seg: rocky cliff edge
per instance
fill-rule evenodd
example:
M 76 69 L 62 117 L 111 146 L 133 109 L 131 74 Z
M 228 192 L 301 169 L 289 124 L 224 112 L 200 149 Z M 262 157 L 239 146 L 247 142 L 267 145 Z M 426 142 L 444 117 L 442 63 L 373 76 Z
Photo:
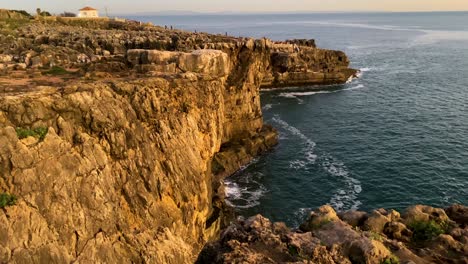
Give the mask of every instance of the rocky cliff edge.
M 246 220 L 240 219 L 223 231 L 219 241 L 207 245 L 198 258 L 197 263 L 309 263 L 332 264 L 338 263 L 347 264 L 355 263 L 378 264 L 385 264 L 468 263 L 468 207 L 460 205 L 454 205 L 446 209 L 434 208 L 429 206 L 417 205 L 409 208 L 401 215 L 397 211 L 381 209 L 369 213 L 356 211 L 352 211 L 337 213 L 329 206 L 324 206 L 311 213 L 307 221 L 302 224 L 299 229 L 291 230 L 282 223 L 274 223 L 259 215 L 250 218 Z
M 307 41 L 300 43 L 274 43 L 266 39 L 256 40 L 172 30 L 133 21 L 123 22 L 106 19 L 88 20 L 57 18 L 16 18 L 9 12 L 1 22 L 0 39 L 0 194 L 0 263 L 192 263 L 206 242 L 215 238 L 226 221 L 221 178 L 233 173 L 255 156 L 268 150 L 277 143 L 276 130 L 263 124 L 259 92 L 260 87 L 286 82 L 285 72 L 323 72 L 312 83 L 344 82 L 356 72 L 348 68 L 349 62 L 343 53 L 317 49 Z M 300 63 L 306 53 L 314 56 L 313 63 Z

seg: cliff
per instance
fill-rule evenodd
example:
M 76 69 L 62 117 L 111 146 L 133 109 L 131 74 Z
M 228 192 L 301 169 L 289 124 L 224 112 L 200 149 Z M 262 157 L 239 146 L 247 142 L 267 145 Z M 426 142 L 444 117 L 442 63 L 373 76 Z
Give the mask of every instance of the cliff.
M 226 220 L 221 178 L 234 172 L 254 158 L 277 143 L 275 130 L 263 124 L 259 92 L 259 88 L 281 68 L 282 73 L 300 71 L 297 67 L 282 68 L 275 63 L 279 44 L 282 52 L 297 53 L 296 43 L 274 43 L 266 39 L 256 40 L 170 30 L 136 22 L 124 22 L 109 20 L 86 20 L 53 18 L 12 24 L 11 20 L 5 20 L 6 26 L 0 35 L 0 216 L 0 262 L 37 263 L 101 262 L 106 263 L 192 263 L 204 245 L 218 235 Z M 304 46 L 303 52 L 296 56 L 299 61 L 313 55 L 317 64 L 326 58 L 328 67 L 317 66 L 316 71 L 325 71 L 321 82 L 344 80 L 356 72 L 348 67 L 344 54 Z M 268 84 L 279 82 L 286 85 L 288 77 L 277 77 Z M 336 69 L 337 77 L 330 73 L 335 61 L 343 62 Z
M 273 223 L 259 215 L 250 218 L 246 220 L 240 219 L 224 230 L 219 240 L 206 246 L 198 258 L 197 263 L 307 263 L 333 264 L 338 263 L 349 264 L 353 263 L 386 264 L 411 263 L 423 264 L 428 263 L 468 263 L 468 207 L 457 205 L 452 206 L 444 210 L 427 206 L 418 205 L 408 208 L 402 215 L 394 210 L 388 211 L 384 209 L 376 210 L 369 214 L 365 212 L 353 211 L 337 213 L 329 206 L 324 206 L 311 213 L 308 220 L 302 224 L 299 230 L 291 230 L 282 223 Z

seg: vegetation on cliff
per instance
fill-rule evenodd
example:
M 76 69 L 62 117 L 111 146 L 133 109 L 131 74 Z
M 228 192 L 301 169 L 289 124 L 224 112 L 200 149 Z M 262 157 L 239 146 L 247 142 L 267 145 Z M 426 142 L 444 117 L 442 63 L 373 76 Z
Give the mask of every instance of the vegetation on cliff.
M 13 195 L 6 193 L 0 193 L 0 208 L 4 208 L 8 206 L 12 206 L 16 204 L 16 202 L 17 198 Z

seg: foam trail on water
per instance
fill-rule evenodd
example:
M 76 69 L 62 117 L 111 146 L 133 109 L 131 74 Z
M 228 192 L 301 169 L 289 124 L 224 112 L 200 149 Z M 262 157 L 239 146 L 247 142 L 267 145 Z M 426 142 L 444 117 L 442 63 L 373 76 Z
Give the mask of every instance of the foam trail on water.
M 300 131 L 300 130 L 293 126 L 292 126 L 283 120 L 277 115 L 271 119 L 276 123 L 291 134 L 298 137 L 304 141 L 305 145 L 303 148 L 304 156 L 299 160 L 291 161 L 289 167 L 295 169 L 301 169 L 306 167 L 307 165 L 314 164 L 317 158 L 317 156 L 314 152 L 315 147 L 317 143 L 314 142 Z
M 319 94 L 324 94 L 335 93 L 339 92 L 355 90 L 365 88 L 365 86 L 361 84 L 358 84 L 358 85 L 351 87 L 338 90 L 332 90 L 318 91 L 298 92 L 292 92 L 280 93 L 279 95 L 280 97 L 291 98 L 296 98 L 297 100 L 297 97 L 314 95 Z
M 333 176 L 341 179 L 344 183 L 343 188 L 337 189 L 332 196 L 330 203 L 335 209 L 339 211 L 348 210 L 357 210 L 362 203 L 358 199 L 358 194 L 362 192 L 362 187 L 360 181 L 352 177 L 343 163 L 338 161 L 330 156 L 326 156 L 323 161 L 321 165 L 329 174 Z

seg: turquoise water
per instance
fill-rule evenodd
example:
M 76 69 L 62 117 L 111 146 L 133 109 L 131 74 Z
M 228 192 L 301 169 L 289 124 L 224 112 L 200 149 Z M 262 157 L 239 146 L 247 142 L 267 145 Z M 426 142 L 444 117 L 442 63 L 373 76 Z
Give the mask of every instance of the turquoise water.
M 186 29 L 217 33 L 270 38 L 277 40 L 293 38 L 315 38 L 319 47 L 342 50 L 347 53 L 354 67 L 362 70 L 362 76 L 351 83 L 329 87 L 332 91 L 318 92 L 305 88 L 262 92 L 262 104 L 265 122 L 274 125 L 280 132 L 280 144 L 269 154 L 260 158 L 236 175 L 226 180 L 229 201 L 240 214 L 247 216 L 260 213 L 277 221 L 283 221 L 296 226 L 312 208 L 328 203 L 340 210 L 354 209 L 369 210 L 382 207 L 400 209 L 418 203 L 441 206 L 457 203 L 468 204 L 468 13 L 399 13 L 349 14 L 336 14 L 186 16 L 156 17 L 139 17 L 139 19 Z

